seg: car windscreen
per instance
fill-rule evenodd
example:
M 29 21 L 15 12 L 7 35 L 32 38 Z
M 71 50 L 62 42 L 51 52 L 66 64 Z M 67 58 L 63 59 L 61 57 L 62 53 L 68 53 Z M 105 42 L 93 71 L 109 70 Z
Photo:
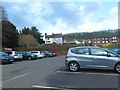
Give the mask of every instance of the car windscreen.
M 7 56 L 9 55 L 3 52 L 0 52 L 0 56 Z
M 76 48 L 72 48 L 71 51 L 73 53 L 77 52 L 76 51 Z

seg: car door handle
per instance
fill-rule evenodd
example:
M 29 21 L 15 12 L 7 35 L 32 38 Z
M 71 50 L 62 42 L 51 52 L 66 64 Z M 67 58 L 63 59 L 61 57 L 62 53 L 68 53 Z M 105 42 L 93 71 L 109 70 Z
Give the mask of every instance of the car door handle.
M 98 58 L 94 58 L 92 59 L 96 59 Z

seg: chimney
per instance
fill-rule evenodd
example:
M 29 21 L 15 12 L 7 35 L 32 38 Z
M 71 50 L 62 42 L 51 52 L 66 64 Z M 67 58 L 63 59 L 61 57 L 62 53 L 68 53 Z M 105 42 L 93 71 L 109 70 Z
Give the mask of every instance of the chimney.
M 45 33 L 45 39 L 47 37 L 47 33 Z
M 54 33 L 52 33 L 52 38 L 54 38 Z

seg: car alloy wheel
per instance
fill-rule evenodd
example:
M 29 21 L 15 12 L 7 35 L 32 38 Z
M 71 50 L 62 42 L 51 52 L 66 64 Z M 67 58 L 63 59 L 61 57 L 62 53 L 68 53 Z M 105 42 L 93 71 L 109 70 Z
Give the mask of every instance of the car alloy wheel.
M 115 71 L 118 73 L 120 73 L 120 63 L 118 63 L 115 67 Z
M 28 56 L 28 60 L 31 60 L 33 58 L 29 57 Z
M 77 62 L 71 62 L 69 65 L 69 70 L 73 72 L 75 72 L 79 70 L 79 66 Z

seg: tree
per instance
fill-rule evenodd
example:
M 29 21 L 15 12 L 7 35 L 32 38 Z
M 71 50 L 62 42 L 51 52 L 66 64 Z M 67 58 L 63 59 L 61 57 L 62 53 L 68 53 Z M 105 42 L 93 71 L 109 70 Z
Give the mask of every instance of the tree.
M 20 34 L 19 39 L 18 45 L 21 47 L 32 48 L 39 47 L 40 45 L 35 38 L 31 35 L 21 35 Z
M 40 44 L 44 43 L 43 39 L 42 36 L 43 38 L 42 33 L 39 32 L 39 29 L 38 29 L 34 26 L 30 28 L 24 27 L 24 30 L 23 28 L 21 32 L 20 30 L 20 34 L 23 35 L 30 35 L 34 36 L 34 39 L 35 37 Z
M 16 30 L 16 26 L 9 21 L 5 20 L 2 20 L 2 46 L 5 47 L 15 48 L 18 44 L 18 31 Z
M 118 29 L 118 46 L 120 49 L 120 29 Z
M 24 30 L 23 28 L 20 34 L 26 35 L 30 34 L 30 29 L 26 27 L 24 27 Z
M 3 6 L 0 6 L 0 19 L 3 20 L 8 20 L 8 15 L 7 15 L 6 11 Z
M 40 44 L 44 43 L 42 33 L 40 33 L 38 29 L 34 26 L 32 27 L 31 28 L 31 32 L 30 30 L 31 35 L 33 35 L 37 40 Z
M 17 42 L 18 36 L 18 31 L 16 30 L 16 26 L 13 24 L 8 20 L 8 16 L 4 7 L 2 6 L 0 6 L 0 13 L 1 17 L 0 15 L 1 22 L 0 20 L 2 26 L 1 27 L 0 29 L 3 29 L 1 30 L 2 32 L 2 38 L 1 36 L 2 40 L 2 47 L 6 47 L 15 48 L 18 44 L 18 40 Z

